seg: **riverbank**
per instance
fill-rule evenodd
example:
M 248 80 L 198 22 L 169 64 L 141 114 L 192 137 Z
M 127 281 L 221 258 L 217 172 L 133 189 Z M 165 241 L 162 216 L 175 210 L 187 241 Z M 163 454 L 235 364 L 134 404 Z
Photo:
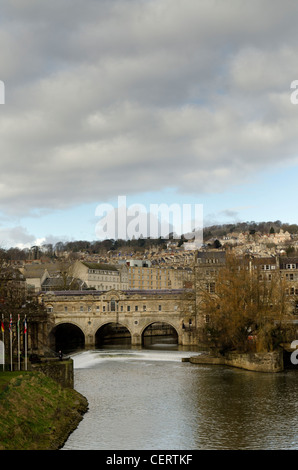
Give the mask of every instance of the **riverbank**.
M 229 352 L 224 355 L 208 352 L 199 354 L 199 355 L 190 357 L 188 361 L 194 364 L 223 365 L 254 371 L 270 373 L 276 373 L 284 370 L 284 363 L 283 352 L 281 349 L 273 352 L 257 353 L 245 353 Z
M 76 428 L 88 409 L 88 401 L 74 389 L 62 387 L 54 380 L 40 372 L 26 371 L 28 372 L 0 372 L 0 450 L 57 450 L 62 447 L 68 437 Z

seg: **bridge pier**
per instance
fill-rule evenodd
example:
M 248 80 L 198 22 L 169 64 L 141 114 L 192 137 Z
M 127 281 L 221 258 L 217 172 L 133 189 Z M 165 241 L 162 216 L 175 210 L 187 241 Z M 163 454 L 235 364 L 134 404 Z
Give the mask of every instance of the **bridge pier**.
M 136 333 L 131 336 L 131 345 L 134 346 L 141 346 L 142 344 L 142 335 Z
M 94 349 L 95 347 L 95 336 L 96 335 L 88 333 L 90 334 L 85 334 L 85 348 L 88 349 Z
M 186 346 L 192 346 L 197 345 L 197 333 L 195 329 L 191 329 L 193 330 L 183 330 L 181 334 L 178 335 L 178 341 L 179 345 Z

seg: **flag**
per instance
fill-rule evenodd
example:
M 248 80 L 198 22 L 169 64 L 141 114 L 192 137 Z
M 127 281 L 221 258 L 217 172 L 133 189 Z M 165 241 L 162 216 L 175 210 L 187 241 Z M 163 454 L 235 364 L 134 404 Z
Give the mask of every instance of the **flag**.
M 24 324 L 24 333 L 25 349 L 25 370 L 27 370 L 27 320 L 25 315 Z
M 20 353 L 20 316 L 18 313 L 17 328 L 17 338 L 18 346 L 17 350 L 18 354 L 18 369 L 21 370 Z
M 12 350 L 12 315 L 10 314 L 9 328 L 10 336 L 10 355 L 11 363 L 10 367 L 11 369 L 9 370 L 13 371 L 13 359 L 12 355 L 13 357 Z
M 2 356 L 3 362 L 2 360 L 3 368 L 3 372 L 5 369 L 5 360 L 4 343 L 4 316 L 2 313 L 1 327 L 3 348 L 3 358 Z

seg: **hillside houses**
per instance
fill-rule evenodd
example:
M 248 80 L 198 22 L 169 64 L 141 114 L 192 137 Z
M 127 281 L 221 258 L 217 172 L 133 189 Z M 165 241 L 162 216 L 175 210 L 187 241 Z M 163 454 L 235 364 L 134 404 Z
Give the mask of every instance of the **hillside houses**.
M 216 238 L 222 246 L 228 246 L 232 247 L 241 246 L 246 249 L 250 248 L 252 251 L 253 249 L 257 252 L 268 249 L 268 246 L 274 248 L 283 246 L 286 244 L 295 240 L 295 237 L 288 232 L 281 229 L 278 233 L 263 233 L 256 231 L 238 232 L 240 233 L 234 232 Z M 206 242 L 208 244 L 214 243 L 215 239 L 214 237 Z
M 266 234 L 252 230 L 244 232 L 231 232 L 218 238 L 219 243 L 218 248 L 214 247 L 214 239 L 206 240 L 204 246 L 198 250 L 186 250 L 176 242 L 172 241 L 165 246 L 159 246 L 153 245 L 141 251 L 132 251 L 127 247 L 124 251 L 112 250 L 102 251 L 97 253 L 85 251 L 64 253 L 60 258 L 45 261 L 41 259 L 22 262 L 21 272 L 24 276 L 27 290 L 32 293 L 68 290 L 84 290 L 91 289 L 100 291 L 117 290 L 154 290 L 195 288 L 195 275 L 202 279 L 208 277 L 209 289 L 213 289 L 211 278 L 217 271 L 217 264 L 222 262 L 214 260 L 224 252 L 230 252 L 237 256 L 246 256 L 256 264 L 262 263 L 262 275 L 269 278 L 271 273 L 280 271 L 289 285 L 289 295 L 296 295 L 298 287 L 298 269 L 295 262 L 286 262 L 286 253 L 289 253 L 289 248 L 293 249 L 293 255 L 295 255 L 295 247 L 298 243 L 298 236 L 282 230 Z

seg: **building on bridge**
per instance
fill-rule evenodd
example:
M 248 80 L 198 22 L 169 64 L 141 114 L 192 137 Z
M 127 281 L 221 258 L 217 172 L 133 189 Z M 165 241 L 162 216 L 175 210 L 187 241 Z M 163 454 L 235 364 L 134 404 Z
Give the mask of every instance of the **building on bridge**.
M 159 336 L 168 335 L 171 328 L 178 345 L 196 345 L 196 315 L 194 294 L 192 290 L 180 289 L 182 290 L 131 290 L 121 291 L 117 290 L 103 291 L 61 291 L 40 293 L 39 300 L 47 310 L 49 326 L 49 346 L 56 350 L 62 347 L 70 350 L 76 348 L 94 348 L 101 345 L 105 335 L 113 335 L 119 338 L 124 337 L 133 345 L 138 346 L 143 344 L 146 337 L 154 335 Z

